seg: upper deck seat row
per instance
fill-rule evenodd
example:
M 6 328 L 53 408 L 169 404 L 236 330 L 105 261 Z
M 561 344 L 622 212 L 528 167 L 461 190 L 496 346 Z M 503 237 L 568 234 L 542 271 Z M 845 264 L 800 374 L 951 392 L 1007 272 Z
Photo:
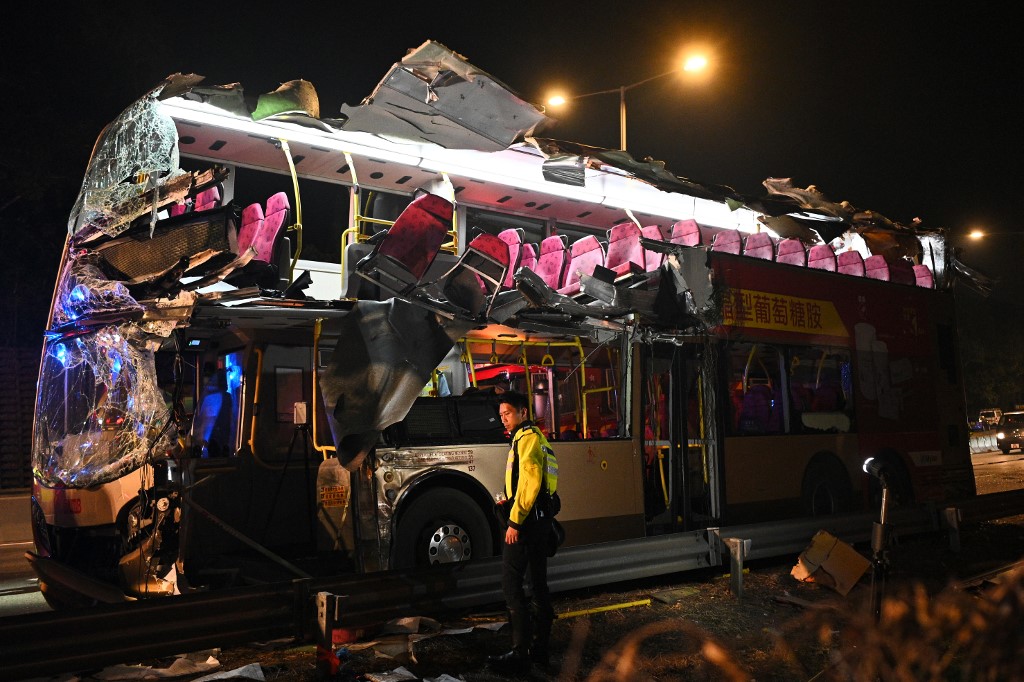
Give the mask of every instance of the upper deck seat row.
M 522 228 L 507 228 L 496 235 L 481 232 L 472 238 L 461 257 L 438 278 L 425 276 L 448 236 L 452 214 L 452 204 L 427 193 L 415 199 L 392 226 L 376 240 L 372 252 L 361 260 L 356 269 L 361 276 L 398 295 L 407 295 L 431 281 L 445 279 L 444 294 L 463 307 L 478 312 L 490 311 L 500 291 L 515 288 L 515 272 L 524 267 L 534 272 L 553 291 L 570 297 L 580 293 L 583 276 L 594 276 L 599 267 L 610 281 L 644 281 L 643 275 L 657 270 L 664 262 L 665 252 L 644 246 L 655 240 L 688 247 L 704 247 L 704 232 L 712 234 L 710 250 L 845 274 L 930 288 L 935 285 L 929 269 L 923 265 L 911 265 L 909 261 L 889 263 L 880 255 L 865 259 L 852 250 L 836 255 L 829 245 L 813 245 L 808 251 L 800 240 L 791 238 L 776 241 L 765 231 L 745 235 L 736 229 L 705 230 L 694 220 L 680 220 L 667 229 L 654 225 L 640 227 L 630 221 L 617 224 L 607 232 L 607 242 L 587 234 L 570 243 L 565 235 L 552 235 L 542 240 L 538 247 L 526 241 Z
M 533 270 L 553 289 L 564 295 L 576 295 L 580 290 L 580 275 L 593 275 L 598 265 L 610 270 L 616 278 L 657 270 L 663 264 L 665 254 L 643 247 L 641 238 L 694 247 L 704 246 L 700 225 L 691 219 L 676 222 L 668 231 L 657 225 L 638 227 L 632 223 L 619 223 L 608 231 L 607 246 L 594 235 L 587 235 L 568 245 L 564 234 L 548 237 L 540 243 L 540 258 L 535 257 L 533 246 L 523 240 L 523 231 L 517 227 L 505 230 L 498 235 L 509 247 L 509 267 L 503 285 L 506 289 L 514 287 L 514 274 L 521 266 Z M 934 288 L 933 275 L 927 265 L 914 265 L 905 259 L 888 263 L 882 255 L 874 255 L 864 259 L 857 251 L 846 251 L 837 255 L 830 245 L 823 244 L 813 245 L 808 249 L 799 239 L 787 238 L 776 241 L 766 232 L 751 233 L 745 236 L 736 229 L 715 231 L 710 246 L 711 251 L 736 254 L 792 265 L 928 288 Z

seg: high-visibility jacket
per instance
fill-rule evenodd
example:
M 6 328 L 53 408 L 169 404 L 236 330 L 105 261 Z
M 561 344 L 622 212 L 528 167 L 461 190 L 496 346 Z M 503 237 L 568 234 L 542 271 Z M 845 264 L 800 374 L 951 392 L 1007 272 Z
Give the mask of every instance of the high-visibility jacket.
M 553 495 L 557 492 L 558 482 L 558 467 L 555 455 L 543 433 L 529 421 L 523 421 L 512 434 L 511 445 L 506 465 L 505 480 L 505 493 L 510 502 L 509 515 L 509 526 L 518 529 L 528 520 L 538 496 L 544 488 L 549 495 Z

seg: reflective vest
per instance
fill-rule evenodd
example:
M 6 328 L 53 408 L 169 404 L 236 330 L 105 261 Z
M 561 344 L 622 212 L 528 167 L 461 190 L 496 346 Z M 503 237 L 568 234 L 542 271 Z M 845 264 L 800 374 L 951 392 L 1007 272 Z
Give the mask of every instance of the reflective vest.
M 505 486 L 506 495 L 511 503 L 509 510 L 509 525 L 519 529 L 527 520 L 541 491 L 545 489 L 548 495 L 554 495 L 558 488 L 558 465 L 554 452 L 542 432 L 530 422 L 526 420 L 514 432 L 506 465 Z

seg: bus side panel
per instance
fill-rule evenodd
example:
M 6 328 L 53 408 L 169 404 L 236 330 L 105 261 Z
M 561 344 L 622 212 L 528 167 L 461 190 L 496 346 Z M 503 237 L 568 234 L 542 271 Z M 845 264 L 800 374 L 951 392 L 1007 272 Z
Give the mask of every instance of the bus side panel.
M 566 530 L 566 545 L 577 545 L 631 538 L 642 537 L 645 531 L 640 453 L 627 441 L 618 439 L 603 441 L 556 441 L 551 444 L 559 461 L 559 495 L 562 501 L 562 510 L 558 518 Z

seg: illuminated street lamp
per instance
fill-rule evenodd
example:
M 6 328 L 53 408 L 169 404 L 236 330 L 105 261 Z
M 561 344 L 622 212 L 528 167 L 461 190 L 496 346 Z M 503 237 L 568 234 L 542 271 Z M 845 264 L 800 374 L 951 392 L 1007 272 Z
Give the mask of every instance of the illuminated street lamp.
M 650 82 L 682 71 L 689 72 L 696 72 L 704 70 L 708 64 L 707 58 L 702 55 L 695 55 L 687 58 L 680 67 L 655 75 L 633 83 L 615 88 L 598 91 L 567 97 L 563 95 L 558 95 L 551 97 L 546 101 L 548 105 L 554 107 L 562 106 L 568 102 L 596 95 L 619 93 L 620 128 L 620 147 L 624 152 L 626 148 L 626 104 L 625 95 L 626 91 Z

